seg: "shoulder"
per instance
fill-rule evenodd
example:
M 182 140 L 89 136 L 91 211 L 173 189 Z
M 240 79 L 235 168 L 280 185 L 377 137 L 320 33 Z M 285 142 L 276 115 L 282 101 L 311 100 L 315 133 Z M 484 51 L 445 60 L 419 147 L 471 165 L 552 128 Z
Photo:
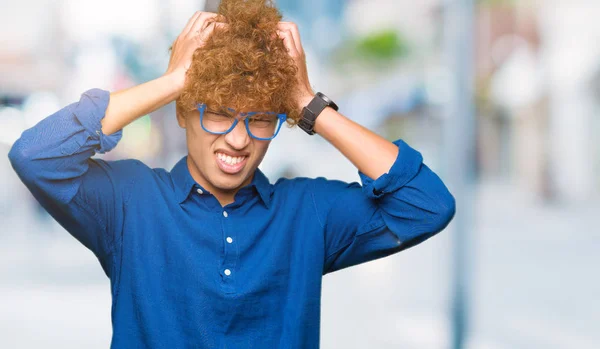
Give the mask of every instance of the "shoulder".
M 86 181 L 94 181 L 100 177 L 108 177 L 112 183 L 112 186 L 125 193 L 130 193 L 138 189 L 143 188 L 148 191 L 152 191 L 152 188 L 171 184 L 170 176 L 167 170 L 163 168 L 152 168 L 145 163 L 137 159 L 106 160 L 98 158 L 92 158 L 89 162 L 90 168 Z
M 336 179 L 331 179 L 320 176 L 313 178 L 309 177 L 279 178 L 273 185 L 273 190 L 276 195 L 282 195 L 287 198 L 298 196 L 308 198 L 317 207 L 321 208 L 328 207 L 342 195 L 350 193 L 360 193 L 361 185 L 357 182 L 348 182 Z
M 136 159 L 107 160 L 98 158 L 91 158 L 89 162 L 91 172 L 104 172 L 108 175 L 116 180 L 121 180 L 138 176 L 151 174 L 154 171 L 141 161 Z

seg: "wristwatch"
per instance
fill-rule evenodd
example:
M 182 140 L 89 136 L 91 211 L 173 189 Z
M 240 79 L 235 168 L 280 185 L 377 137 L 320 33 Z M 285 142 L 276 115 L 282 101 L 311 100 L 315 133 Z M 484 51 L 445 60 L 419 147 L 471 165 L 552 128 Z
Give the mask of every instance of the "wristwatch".
M 301 118 L 298 124 L 300 128 L 310 135 L 315 135 L 314 127 L 316 119 L 319 115 L 326 107 L 330 107 L 337 111 L 338 107 L 332 100 L 321 92 L 317 92 L 315 96 L 308 105 L 303 108 Z

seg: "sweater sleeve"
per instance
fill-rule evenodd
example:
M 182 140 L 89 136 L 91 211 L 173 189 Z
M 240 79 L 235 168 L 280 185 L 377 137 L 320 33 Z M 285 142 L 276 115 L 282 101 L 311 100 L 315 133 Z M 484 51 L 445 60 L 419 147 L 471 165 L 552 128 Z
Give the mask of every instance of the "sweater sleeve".
M 439 177 L 424 164 L 421 154 L 401 139 L 394 142 L 399 148 L 398 156 L 389 171 L 375 180 L 358 171 L 361 182 L 346 183 L 342 181 L 317 178 L 314 182 L 313 191 L 316 213 L 323 224 L 325 251 L 323 274 L 391 255 L 421 243 L 444 229 L 454 216 L 455 210 L 455 200 Z
M 71 234 L 88 248 L 98 257 L 106 274 L 109 275 L 112 267 L 111 257 L 114 247 L 115 234 L 118 229 L 122 210 L 122 196 L 119 190 L 117 175 L 121 162 L 111 162 L 90 158 L 97 153 L 105 153 L 114 148 L 121 138 L 122 130 L 108 136 L 103 134 L 101 128 L 101 120 L 104 116 L 109 102 L 109 92 L 101 89 L 90 89 L 82 94 L 79 100 L 46 117 L 33 127 L 24 131 L 19 139 L 13 145 L 9 153 L 10 162 L 21 180 L 45 209 Z

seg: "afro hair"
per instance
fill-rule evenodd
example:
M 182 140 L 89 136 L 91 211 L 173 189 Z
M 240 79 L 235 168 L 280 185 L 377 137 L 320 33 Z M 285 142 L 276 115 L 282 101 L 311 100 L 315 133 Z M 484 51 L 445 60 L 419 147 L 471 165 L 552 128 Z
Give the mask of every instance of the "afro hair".
M 300 117 L 300 112 L 295 99 L 298 87 L 296 82 L 298 69 L 293 59 L 287 51 L 282 40 L 277 34 L 277 25 L 283 16 L 270 0 L 221 0 L 216 21 L 227 24 L 215 28 L 204 44 L 193 52 L 192 62 L 186 74 L 185 87 L 176 102 L 178 112 L 188 113 L 195 110 L 198 103 L 204 103 L 211 109 L 229 107 L 241 112 L 254 111 L 271 111 L 287 114 L 287 123 L 291 126 L 296 125 Z

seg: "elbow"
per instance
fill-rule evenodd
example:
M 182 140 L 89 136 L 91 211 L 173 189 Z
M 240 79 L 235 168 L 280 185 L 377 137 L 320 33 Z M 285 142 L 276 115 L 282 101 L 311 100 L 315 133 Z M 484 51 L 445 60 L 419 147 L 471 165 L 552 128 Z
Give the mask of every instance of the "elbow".
M 24 143 L 21 137 L 13 144 L 9 151 L 8 155 L 9 161 L 11 165 L 15 171 L 23 180 L 27 178 L 27 174 L 36 172 L 31 170 L 32 158 L 28 153 L 27 148 Z
M 18 171 L 22 164 L 27 161 L 26 159 L 25 152 L 22 146 L 21 145 L 20 139 L 18 139 L 12 146 L 9 151 L 8 156 L 10 162 L 14 169 Z
M 438 232 L 446 228 L 446 227 L 451 221 L 454 218 L 456 210 L 456 201 L 453 195 L 448 192 L 439 200 L 437 213 L 435 219 L 435 230 Z

